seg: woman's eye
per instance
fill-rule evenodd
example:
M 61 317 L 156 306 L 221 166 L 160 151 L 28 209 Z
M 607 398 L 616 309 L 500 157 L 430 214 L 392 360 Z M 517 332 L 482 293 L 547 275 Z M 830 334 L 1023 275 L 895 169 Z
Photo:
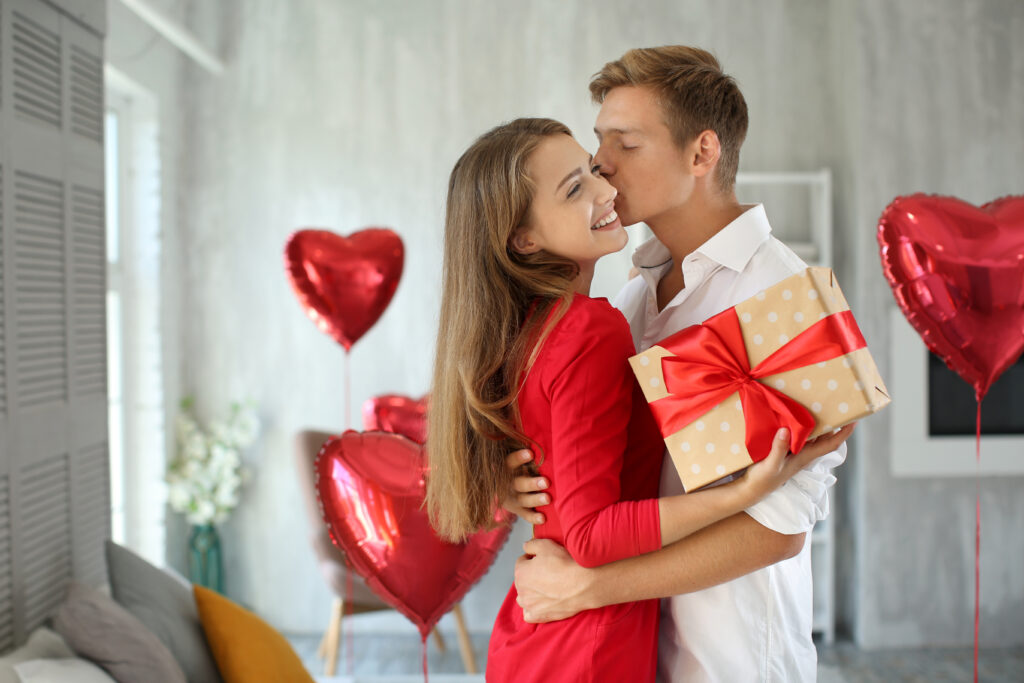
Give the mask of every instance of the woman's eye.
M 580 188 L 580 184 L 576 182 L 572 187 L 569 192 L 568 191 L 567 197 L 572 197 L 578 192 Z
M 591 169 L 591 173 L 595 175 L 600 175 L 601 166 L 599 164 L 595 164 Z

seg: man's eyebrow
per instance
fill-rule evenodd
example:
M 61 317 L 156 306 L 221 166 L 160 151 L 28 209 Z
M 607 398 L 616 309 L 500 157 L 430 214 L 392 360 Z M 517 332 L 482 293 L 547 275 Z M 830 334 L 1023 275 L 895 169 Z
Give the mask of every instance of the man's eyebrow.
M 576 168 L 564 177 L 561 181 L 556 188 L 556 192 L 565 184 L 572 178 L 583 173 L 583 168 Z M 592 164 L 593 160 L 593 156 L 591 154 L 589 157 L 588 166 Z
M 637 128 L 610 128 L 606 130 L 606 133 L 612 133 L 622 135 L 639 132 Z M 598 138 L 602 137 L 602 133 L 599 129 L 595 127 L 594 131 Z

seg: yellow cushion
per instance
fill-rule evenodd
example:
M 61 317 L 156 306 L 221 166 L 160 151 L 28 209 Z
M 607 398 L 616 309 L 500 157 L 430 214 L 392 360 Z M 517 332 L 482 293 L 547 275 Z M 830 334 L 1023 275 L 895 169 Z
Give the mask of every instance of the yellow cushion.
M 315 683 L 285 638 L 258 616 L 219 594 L 195 584 L 193 588 L 200 619 L 209 645 L 225 683 Z

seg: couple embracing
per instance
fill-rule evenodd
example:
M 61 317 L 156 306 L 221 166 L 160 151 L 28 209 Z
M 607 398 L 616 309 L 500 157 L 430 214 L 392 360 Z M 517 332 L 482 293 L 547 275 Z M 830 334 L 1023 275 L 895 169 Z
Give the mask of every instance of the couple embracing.
M 827 490 L 835 481 L 831 470 L 843 462 L 851 426 L 811 442 L 791 455 L 787 430 L 779 430 L 769 456 L 729 482 L 686 494 L 626 359 L 685 327 L 697 324 L 807 267 L 793 252 L 773 237 L 762 205 L 739 205 L 733 188 L 748 119 L 744 96 L 711 54 L 692 46 L 631 50 L 593 76 L 591 96 L 601 107 L 596 121 L 597 151 L 588 155 L 563 124 L 547 119 L 518 119 L 482 135 L 457 161 L 449 181 L 444 249 L 443 295 L 429 421 L 430 477 L 426 502 L 437 531 L 452 541 L 493 525 L 502 504 L 535 526 L 494 626 L 487 661 L 488 681 L 806 681 L 815 679 L 816 656 L 811 634 L 810 530 L 828 511 Z M 628 282 L 613 303 L 588 296 L 596 260 L 627 245 L 624 227 L 645 221 L 655 235 L 633 254 L 638 275 Z

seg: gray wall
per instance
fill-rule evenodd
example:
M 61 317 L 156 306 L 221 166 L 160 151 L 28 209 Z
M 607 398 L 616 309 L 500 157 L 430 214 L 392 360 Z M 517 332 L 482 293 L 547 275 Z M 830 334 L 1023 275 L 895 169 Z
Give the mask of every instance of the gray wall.
M 839 247 L 853 253 L 859 316 L 867 338 L 880 350 L 888 347 L 888 312 L 895 304 L 881 272 L 873 226 L 892 197 L 917 191 L 954 195 L 979 204 L 1010 193 L 1024 193 L 1024 53 L 1019 36 L 1024 35 L 1024 4 L 1013 0 L 973 2 L 889 2 L 870 0 L 851 12 L 855 53 L 843 80 L 851 86 L 848 108 L 854 174 L 847 223 L 857 227 L 839 234 Z M 852 571 L 845 585 L 855 637 L 867 648 L 970 643 L 973 637 L 975 483 L 973 479 L 894 479 L 889 473 L 889 412 L 864 425 L 847 473 L 853 552 L 844 556 Z M 981 640 L 984 645 L 997 646 L 1024 643 L 1024 578 L 1019 570 L 1024 553 L 1024 506 L 1020 477 L 982 478 Z M 875 353 L 884 375 L 888 369 L 888 353 Z M 920 400 L 915 396 L 894 396 L 894 400 Z
M 402 235 L 407 249 L 406 271 L 391 308 L 351 353 L 353 406 L 379 393 L 423 394 L 428 387 L 438 304 L 444 188 L 453 161 L 476 135 L 500 121 L 522 115 L 546 115 L 564 120 L 591 149 L 594 109 L 587 100 L 586 81 L 604 62 L 635 46 L 683 42 L 709 47 L 738 79 L 750 106 L 751 126 L 741 163 L 742 170 L 804 170 L 830 166 L 836 177 L 836 267 L 885 373 L 886 312 L 893 304 L 878 266 L 873 223 L 889 198 L 911 190 L 952 193 L 979 202 L 1020 188 L 1022 54 L 1010 36 L 1024 34 L 1020 2 L 959 2 L 803 1 L 646 2 L 642 11 L 611 1 L 491 3 L 449 0 L 427 3 L 239 0 L 189 5 L 190 24 L 227 60 L 227 72 L 218 79 L 190 64 L 184 68 L 181 185 L 176 234 L 182 267 L 172 273 L 180 320 L 181 391 L 197 395 L 200 411 L 213 415 L 236 396 L 256 398 L 266 421 L 262 441 L 247 455 L 254 474 L 241 507 L 224 531 L 229 593 L 287 631 L 317 631 L 326 623 L 330 596 L 313 563 L 289 450 L 290 435 L 303 426 L 343 427 L 343 351 L 307 321 L 284 279 L 280 249 L 291 230 L 313 224 L 346 233 L 368 225 L 390 225 Z M 888 419 L 884 414 L 862 424 L 837 487 L 842 618 L 865 646 L 969 642 L 973 481 L 892 480 L 888 473 Z M 984 642 L 1021 642 L 1020 526 L 1019 479 L 983 482 L 986 510 Z M 471 629 L 486 630 L 510 582 L 515 541 L 466 602 Z M 610 297 L 625 278 L 629 250 L 602 263 L 594 290 Z

